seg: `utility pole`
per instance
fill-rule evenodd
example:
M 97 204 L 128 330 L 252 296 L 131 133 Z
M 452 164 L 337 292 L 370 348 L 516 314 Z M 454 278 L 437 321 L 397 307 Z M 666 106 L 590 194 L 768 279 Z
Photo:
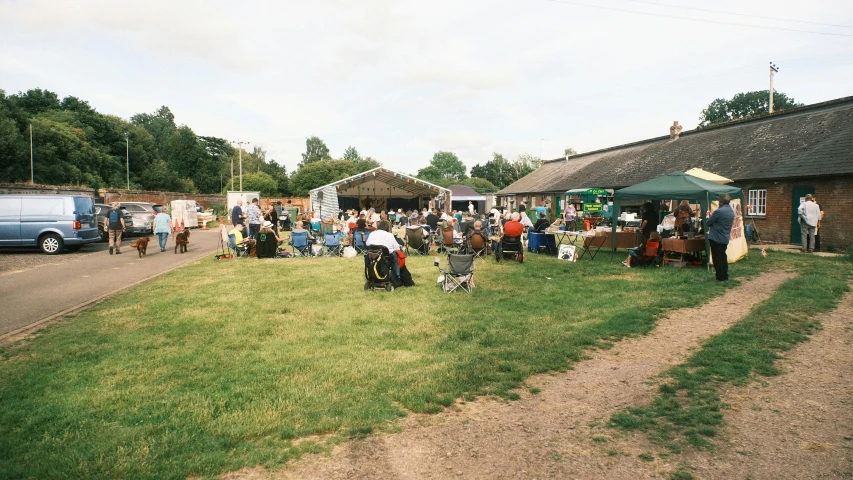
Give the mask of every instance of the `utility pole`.
M 34 166 L 33 145 L 33 131 L 32 124 L 30 124 L 30 130 L 31 162 L 31 184 L 34 184 Z
M 243 192 L 242 177 L 242 152 L 244 144 L 248 144 L 251 142 L 239 140 L 231 143 L 238 145 L 239 172 L 239 190 Z M 232 190 L 233 188 L 233 159 L 232 161 Z
M 125 132 L 126 142 L 126 161 L 127 183 L 127 189 L 130 190 L 129 177 L 129 133 Z
M 769 113 L 772 114 L 774 107 L 774 89 L 773 85 L 774 73 L 778 73 L 779 70 L 777 66 L 771 61 L 769 66 L 770 70 L 769 74 L 770 78 L 769 99 Z

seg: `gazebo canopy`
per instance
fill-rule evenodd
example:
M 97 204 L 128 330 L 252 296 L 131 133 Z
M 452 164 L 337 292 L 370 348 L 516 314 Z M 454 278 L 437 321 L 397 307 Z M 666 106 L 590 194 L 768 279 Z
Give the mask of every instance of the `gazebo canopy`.
M 631 200 L 650 200 L 655 201 L 672 199 L 687 200 L 692 200 L 700 204 L 700 212 L 708 211 L 712 200 L 716 200 L 721 193 L 727 193 L 733 198 L 742 198 L 742 190 L 738 187 L 723 185 L 681 172 L 673 172 L 657 178 L 615 191 L 613 205 L 613 211 L 614 217 L 620 213 L 619 207 L 621 202 Z M 706 250 L 710 251 L 710 245 L 706 234 Z M 613 251 L 616 247 L 616 235 L 613 235 Z
M 704 170 L 700 168 L 692 168 L 684 173 L 690 175 L 719 184 L 723 184 L 732 183 L 733 180 L 723 176 Z
M 368 196 L 379 197 L 411 198 L 422 197 L 436 197 L 445 194 L 449 201 L 450 190 L 417 178 L 380 167 L 342 179 L 311 191 L 312 192 L 319 191 L 327 187 L 335 187 L 338 197 L 364 197 Z

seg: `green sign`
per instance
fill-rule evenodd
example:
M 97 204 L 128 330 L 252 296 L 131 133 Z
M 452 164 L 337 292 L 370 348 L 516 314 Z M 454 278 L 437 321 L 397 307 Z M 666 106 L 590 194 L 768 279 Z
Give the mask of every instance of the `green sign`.
M 601 203 L 584 203 L 583 206 L 583 211 L 589 213 L 600 213 L 602 212 L 603 204 Z

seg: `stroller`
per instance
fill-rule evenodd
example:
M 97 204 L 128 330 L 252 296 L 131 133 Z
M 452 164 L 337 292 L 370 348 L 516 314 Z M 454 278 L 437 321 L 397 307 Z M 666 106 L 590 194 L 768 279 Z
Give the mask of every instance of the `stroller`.
M 368 246 L 365 255 L 365 274 L 366 282 L 364 286 L 365 290 L 375 291 L 378 288 L 383 288 L 390 293 L 395 290 L 395 284 L 393 268 L 393 258 L 387 248 L 383 246 Z

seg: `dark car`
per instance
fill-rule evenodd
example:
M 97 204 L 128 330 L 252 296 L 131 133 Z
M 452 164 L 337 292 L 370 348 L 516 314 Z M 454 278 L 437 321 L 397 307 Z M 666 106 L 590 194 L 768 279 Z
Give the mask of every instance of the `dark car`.
M 135 234 L 140 235 L 153 234 L 153 226 L 154 218 L 162 207 L 162 205 L 149 202 L 120 202 L 120 207 L 127 211 L 133 218 L 133 227 L 126 228 L 128 234 Z
M 97 224 L 101 241 L 108 242 L 108 232 L 104 230 L 104 220 L 111 209 L 111 205 L 99 204 L 95 204 L 95 211 Z M 122 212 L 125 223 L 125 227 L 129 230 L 133 225 L 133 216 L 125 210 L 120 208 Z

